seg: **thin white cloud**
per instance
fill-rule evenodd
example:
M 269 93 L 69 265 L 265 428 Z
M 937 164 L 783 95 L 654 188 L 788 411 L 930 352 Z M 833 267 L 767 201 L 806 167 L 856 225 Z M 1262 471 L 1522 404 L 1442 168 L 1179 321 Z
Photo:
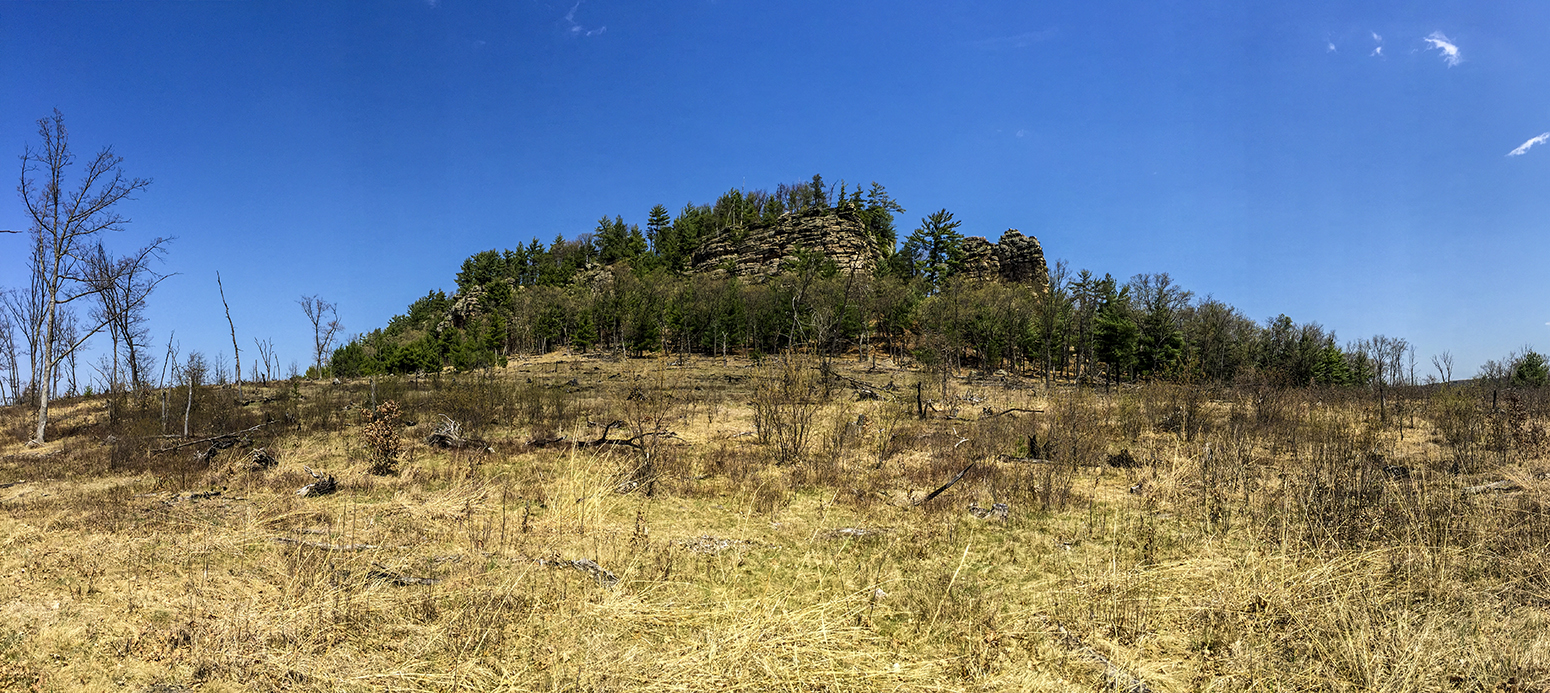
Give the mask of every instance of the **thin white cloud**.
M 1381 44 L 1383 40 L 1383 37 L 1375 32 L 1369 32 L 1374 41 Z
M 1370 32 L 1372 39 L 1378 44 L 1369 55 L 1372 57 L 1383 57 L 1383 37 L 1375 32 Z
M 1383 57 L 1383 47 L 1378 45 L 1372 52 L 1369 56 L 1376 57 Z
M 1337 46 L 1332 42 L 1327 40 L 1327 52 L 1337 52 Z
M 1441 51 L 1443 60 L 1451 67 L 1459 64 L 1463 60 L 1458 46 L 1440 31 L 1435 31 L 1423 39 L 1429 46 L 1427 50 L 1437 49 Z
M 564 17 L 565 21 L 569 24 L 568 31 L 572 36 L 592 36 L 602 34 L 606 32 L 606 26 L 600 26 L 594 29 L 589 29 L 576 22 L 574 17 L 583 0 L 577 0 L 576 4 L 568 11 Z
M 1028 130 L 1022 129 L 1016 130 L 1015 136 L 1018 138 L 1022 138 L 1026 136 Z
M 1545 143 L 1550 140 L 1550 131 L 1542 134 L 1530 139 L 1507 154 L 1508 157 L 1521 156 L 1534 146 Z

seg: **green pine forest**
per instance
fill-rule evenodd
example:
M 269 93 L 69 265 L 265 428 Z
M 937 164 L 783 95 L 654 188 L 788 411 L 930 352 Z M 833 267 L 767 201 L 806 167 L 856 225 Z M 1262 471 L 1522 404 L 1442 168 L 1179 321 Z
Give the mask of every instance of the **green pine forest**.
M 929 214 L 900 243 L 898 225 L 906 209 L 875 181 L 868 187 L 828 184 L 817 174 L 810 181 L 778 185 L 775 191 L 731 189 L 711 204 L 687 204 L 675 215 L 659 204 L 650 210 L 644 230 L 618 216 L 601 218 L 590 234 L 477 253 L 465 259 L 456 276 L 457 293 L 430 291 L 383 327 L 355 337 L 333 352 L 329 369 L 338 377 L 504 366 L 507 356 L 565 350 L 647 353 L 760 356 L 793 349 L 833 358 L 909 358 L 928 368 L 1002 369 L 1045 378 L 1094 384 L 1159 378 L 1225 382 L 1247 379 L 1286 385 L 1414 384 L 1430 378 L 1452 379 L 1451 366 L 1419 363 L 1406 340 L 1380 335 L 1344 343 L 1317 322 L 1297 323 L 1284 314 L 1259 322 L 1220 300 L 1185 290 L 1164 273 L 1136 275 L 1124 281 L 1055 261 L 1049 271 L 1049 289 L 962 277 L 961 222 L 945 209 Z M 840 271 L 819 252 L 798 250 L 780 273 L 768 280 L 690 272 L 690 257 L 709 238 L 774 225 L 784 215 L 837 215 L 858 224 L 875 244 L 881 259 L 869 276 Z M 1542 385 L 1547 373 L 1544 357 L 1527 350 L 1483 367 L 1482 376 Z

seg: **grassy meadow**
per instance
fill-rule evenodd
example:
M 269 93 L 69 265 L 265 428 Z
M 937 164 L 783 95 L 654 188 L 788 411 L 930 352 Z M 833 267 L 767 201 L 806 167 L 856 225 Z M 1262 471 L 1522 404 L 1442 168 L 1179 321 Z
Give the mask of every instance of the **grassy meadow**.
M 1550 691 L 1550 398 L 1544 390 L 1496 391 L 1465 385 L 1371 390 L 1173 383 L 1086 387 L 1001 372 L 923 371 L 890 362 L 808 357 L 635 359 L 553 354 L 482 372 L 327 382 L 293 381 L 230 387 L 60 400 L 47 445 L 27 448 L 33 412 L 23 406 L 0 409 L 0 690 L 287 691 L 915 691 Z M 333 494 L 297 495 L 316 475 L 338 481 Z M 438 431 L 463 447 L 431 446 Z

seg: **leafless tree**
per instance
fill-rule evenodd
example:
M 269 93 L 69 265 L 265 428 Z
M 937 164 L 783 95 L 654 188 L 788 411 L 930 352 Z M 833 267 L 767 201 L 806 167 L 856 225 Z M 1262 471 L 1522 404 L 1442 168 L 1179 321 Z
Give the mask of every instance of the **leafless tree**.
M 208 365 L 201 353 L 197 351 L 189 352 L 189 354 L 180 374 L 186 386 L 187 397 L 183 433 L 184 438 L 190 437 L 190 426 L 193 397 L 195 388 L 203 385 L 208 369 Z
M 1431 358 L 1431 362 L 1438 371 L 1442 382 L 1445 384 L 1451 382 L 1454 365 L 1454 359 L 1452 355 L 1449 351 L 1445 351 L 1440 354 L 1436 355 Z
M 88 277 L 99 289 L 93 319 L 105 323 L 112 343 L 110 355 L 109 387 L 116 392 L 123 384 L 120 366 L 120 345 L 130 377 L 129 382 L 133 388 L 143 385 L 142 371 L 148 359 L 143 352 L 147 339 L 144 311 L 149 293 L 166 277 L 148 269 L 148 261 L 162 254 L 165 241 L 159 240 L 130 256 L 119 258 L 111 257 L 100 244 L 88 261 Z
M 323 363 L 324 355 L 330 351 L 333 343 L 342 326 L 337 316 L 336 304 L 325 301 L 316 295 L 311 296 L 303 296 L 298 302 L 312 325 L 314 336 L 314 352 L 317 378 L 322 378 L 324 370 Z
M 224 289 L 220 277 L 219 272 L 217 272 L 217 277 L 218 287 L 229 326 L 233 343 L 236 377 L 237 397 L 240 403 L 242 399 L 242 381 L 240 365 L 240 352 L 237 345 L 234 323 L 231 318 L 229 306 L 224 295 Z
M 21 304 L 25 304 L 25 299 L 20 298 L 22 292 L 13 289 L 0 294 L 0 367 L 5 373 L 5 392 L 0 392 L 0 402 L 22 403 L 22 355 L 15 342 L 15 330 L 22 329 L 23 339 L 29 332 L 22 318 L 11 313 L 11 299 L 15 298 Z
M 151 358 L 145 351 L 148 340 L 145 310 L 150 293 L 169 276 L 155 272 L 150 267 L 150 261 L 163 257 L 168 239 L 157 238 L 152 243 L 128 256 L 112 257 L 100 244 L 87 260 L 87 275 L 91 283 L 99 288 L 93 319 L 105 323 L 112 343 L 109 385 L 116 392 L 123 383 L 120 368 L 121 343 L 124 364 L 129 372 L 129 386 L 136 388 L 145 386 L 143 372 Z
M 31 291 L 12 289 L 0 294 L 0 309 L 6 313 L 14 327 L 20 330 L 27 352 L 28 380 L 24 387 L 13 392 L 17 403 L 34 403 L 38 390 L 38 376 L 41 371 L 37 366 L 40 352 L 38 341 L 41 336 L 40 324 L 43 314 L 41 299 L 41 292 L 35 274 Z M 18 370 L 15 377 L 20 378 L 20 362 L 18 358 Z
M 255 338 L 255 343 L 259 352 L 263 367 L 264 379 L 266 383 L 273 379 L 275 371 L 278 369 L 278 361 L 274 352 L 274 348 L 272 340 L 265 340 L 261 341 Z
M 68 342 L 60 338 L 58 318 L 59 309 L 76 300 L 98 295 L 104 288 L 88 275 L 87 259 L 100 248 L 100 236 L 104 231 L 120 230 L 128 220 L 115 211 L 117 205 L 151 184 L 148 179 L 126 177 L 120 166 L 123 159 L 113 153 L 112 147 L 104 147 L 88 162 L 75 188 L 67 190 L 66 171 L 74 163 L 61 113 L 56 109 L 53 115 L 39 120 L 40 148 L 26 147 L 22 158 L 19 192 L 31 218 L 34 249 L 32 256 L 34 288 L 44 312 L 36 327 L 40 356 L 35 360 L 39 383 L 35 443 L 44 443 L 55 370 L 62 360 L 108 323 L 86 325 Z
M 7 311 L 0 310 L 0 372 L 4 373 L 4 378 L 0 380 L 0 402 L 20 402 L 20 362 L 15 340 L 15 328 Z

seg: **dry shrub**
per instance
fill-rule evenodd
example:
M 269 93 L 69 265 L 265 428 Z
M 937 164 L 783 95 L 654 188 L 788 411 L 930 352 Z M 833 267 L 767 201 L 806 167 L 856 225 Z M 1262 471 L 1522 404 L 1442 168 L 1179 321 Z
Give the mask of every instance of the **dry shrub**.
M 361 435 L 366 451 L 370 473 L 374 475 L 390 475 L 396 473 L 398 460 L 403 451 L 403 443 L 400 431 L 402 426 L 398 404 L 392 400 L 386 400 L 376 407 L 362 410 L 363 425 Z
M 795 498 L 792 481 L 786 470 L 772 465 L 767 465 L 756 471 L 743 481 L 740 502 L 741 507 L 751 514 L 772 516 L 787 507 Z
M 813 419 L 821 404 L 822 385 L 814 369 L 809 367 L 805 360 L 795 354 L 787 354 L 780 358 L 769 360 L 764 368 L 754 394 L 754 424 L 760 442 L 771 446 L 775 463 L 790 464 L 805 461 L 813 429 Z
M 1481 443 L 1486 437 L 1488 428 L 1485 413 L 1481 410 L 1478 393 L 1461 387 L 1443 386 L 1431 396 L 1428 414 L 1440 437 L 1442 443 L 1453 457 L 1453 467 L 1460 469 L 1474 469 L 1476 461 L 1475 457 Z
M 831 409 L 823 415 L 824 423 L 818 451 L 800 471 L 799 482 L 801 486 L 830 487 L 842 484 L 848 475 L 846 462 L 851 451 L 858 446 L 870 423 L 870 418 L 865 415 L 855 415 L 851 407 L 842 405 Z

